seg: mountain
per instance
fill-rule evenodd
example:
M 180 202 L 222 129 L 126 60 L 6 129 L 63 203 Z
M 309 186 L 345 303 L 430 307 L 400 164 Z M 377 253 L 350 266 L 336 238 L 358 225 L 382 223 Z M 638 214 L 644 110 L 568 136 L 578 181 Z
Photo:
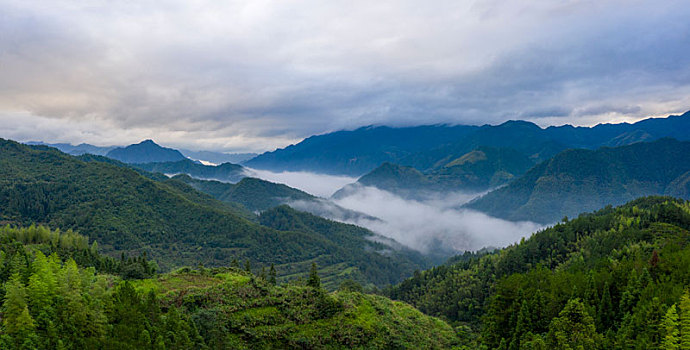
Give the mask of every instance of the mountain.
M 453 328 L 439 319 L 424 315 L 405 303 L 395 302 L 382 296 L 363 294 L 361 285 L 349 280 L 335 294 L 325 291 L 315 270 L 304 282 L 281 283 L 272 268 L 254 271 L 235 267 L 180 269 L 172 273 L 156 274 L 155 264 L 147 261 L 146 257 L 113 259 L 99 254 L 97 242 L 89 245 L 88 238 L 70 231 L 51 230 L 41 226 L 31 226 L 26 228 L 0 227 L 0 284 L 2 288 L 2 321 L 0 325 L 0 348 L 9 350 L 22 349 L 230 349 L 333 349 L 350 348 L 383 349 L 402 348 L 447 349 L 459 344 Z M 141 276 L 130 273 L 140 271 Z
M 495 252 L 469 253 L 453 258 L 448 264 L 422 272 L 385 292 L 391 298 L 409 303 L 427 314 L 440 317 L 458 326 L 458 333 L 467 348 L 508 349 L 615 349 L 619 348 L 668 349 L 664 342 L 679 332 L 678 314 L 690 317 L 690 295 L 687 290 L 690 271 L 687 267 L 690 262 L 690 202 L 666 197 L 646 197 L 616 208 L 609 207 L 545 229 L 514 245 Z
M 248 167 L 271 170 L 290 171 L 308 171 L 335 174 L 343 174 L 358 176 L 370 171 L 384 162 L 396 163 L 405 156 L 427 149 L 437 147 L 463 137 L 478 127 L 471 126 L 458 126 L 437 125 L 401 128 L 394 128 L 382 126 L 369 126 L 350 131 L 339 131 L 323 135 L 312 136 L 295 145 L 262 154 L 244 163 Z
M 321 217 L 343 222 L 352 222 L 358 220 L 378 221 L 379 219 L 366 214 L 341 207 L 337 205 L 328 199 L 319 198 L 294 188 L 284 185 L 255 178 L 247 177 L 235 184 L 213 181 L 195 179 L 187 175 L 176 175 L 172 180 L 182 182 L 201 192 L 205 193 L 224 203 L 233 206 L 238 210 L 250 215 L 249 219 L 253 221 L 253 213 L 265 211 L 286 204 L 295 209 Z M 386 242 L 400 248 L 396 242 Z M 386 240 L 382 237 L 376 238 L 380 240 Z
M 119 147 L 112 150 L 107 153 L 106 156 L 126 163 L 140 163 L 163 162 L 173 162 L 187 159 L 179 151 L 172 149 L 159 146 L 151 140 L 146 140 L 136 144 L 130 145 L 126 147 Z
M 209 151 L 195 151 L 183 149 L 178 150 L 185 156 L 192 159 L 204 162 L 208 162 L 216 164 L 231 163 L 238 164 L 257 156 L 259 154 L 253 153 L 225 153 Z
M 429 192 L 440 192 L 457 191 L 480 192 L 503 185 L 518 176 L 523 174 L 534 165 L 533 161 L 514 149 L 506 148 L 480 147 L 424 174 L 413 167 L 399 165 L 386 162 L 377 168 L 359 178 L 357 184 L 365 186 L 370 186 L 385 190 L 407 198 L 420 198 Z M 333 196 L 337 198 L 348 193 L 350 189 L 342 189 Z
M 687 198 L 687 173 L 690 169 L 690 142 L 682 142 L 668 138 L 648 143 L 638 143 L 627 146 L 612 148 L 604 147 L 597 150 L 571 149 L 563 152 L 550 159 L 539 164 L 506 186 L 491 192 L 467 204 L 469 208 L 485 212 L 490 215 L 511 220 L 528 220 L 544 223 L 552 223 L 565 216 L 575 216 L 580 213 L 609 205 L 618 205 L 638 197 L 649 195 L 676 194 Z
M 315 197 L 307 193 L 283 184 L 278 184 L 255 178 L 246 177 L 235 184 L 213 181 L 199 180 L 186 175 L 179 175 L 172 178 L 185 183 L 201 192 L 208 194 L 223 202 L 230 203 L 239 203 L 252 212 L 257 211 L 262 211 L 293 201 L 303 200 L 308 201 L 315 200 Z
M 115 148 L 114 146 L 110 147 L 101 147 L 88 144 L 84 143 L 77 145 L 73 145 L 65 143 L 53 143 L 53 144 L 41 142 L 32 141 L 25 144 L 32 145 L 41 145 L 56 148 L 65 153 L 76 156 L 84 154 L 104 155 Z
M 381 286 L 402 280 L 407 277 L 420 266 L 424 266 L 429 263 L 420 253 L 398 246 L 397 251 L 385 244 L 373 243 L 390 240 L 374 234 L 368 230 L 354 225 L 341 223 L 296 210 L 286 205 L 278 207 L 262 212 L 259 217 L 260 224 L 284 232 L 305 232 L 314 237 L 321 237 L 325 240 L 335 243 L 337 250 L 346 250 L 350 260 L 357 263 L 349 265 L 345 264 L 335 265 L 320 271 L 325 276 L 324 281 L 325 287 L 337 287 L 343 279 L 351 279 L 363 284 L 371 284 Z M 296 277 L 304 275 L 303 270 L 295 267 L 294 271 Z M 404 255 L 404 259 L 397 258 Z
M 133 167 L 150 172 L 155 172 L 174 175 L 179 174 L 186 174 L 192 177 L 202 179 L 212 179 L 227 182 L 237 182 L 246 176 L 245 169 L 240 165 L 229 163 L 225 163 L 215 166 L 201 164 L 185 158 L 177 161 L 142 163 L 136 163 L 132 164 Z
M 28 225 L 34 223 L 75 230 L 99 242 L 101 250 L 108 255 L 117 256 L 121 253 L 136 254 L 146 251 L 165 271 L 177 266 L 203 264 L 207 266 L 228 265 L 234 258 L 243 261 L 248 258 L 255 266 L 266 266 L 274 262 L 279 275 L 305 273 L 312 262 L 316 262 L 326 275 L 339 274 L 344 271 L 353 271 L 365 261 L 379 261 L 390 269 L 378 269 L 376 280 L 395 282 L 395 277 L 410 274 L 419 266 L 415 257 L 401 251 L 387 249 L 386 245 L 361 238 L 361 232 L 353 232 L 351 244 L 345 245 L 330 240 L 326 232 L 279 231 L 253 222 L 236 209 L 173 179 L 158 181 L 118 164 L 100 162 L 94 155 L 89 163 L 47 147 L 22 145 L 12 141 L 0 140 L 0 224 Z M 364 284 L 371 282 L 362 277 L 360 281 Z M 367 276 L 355 272 L 354 276 Z
M 682 115 L 663 118 L 651 118 L 634 123 L 602 124 L 592 127 L 574 127 L 570 125 L 542 128 L 533 123 L 525 121 L 509 121 L 499 125 L 469 126 L 451 126 L 443 125 L 400 128 L 381 127 L 369 127 L 348 131 L 342 131 L 309 137 L 300 143 L 260 155 L 244 163 L 249 167 L 279 171 L 307 171 L 358 176 L 368 173 L 385 162 L 413 167 L 425 173 L 439 168 L 473 150 L 483 146 L 497 148 L 511 148 L 536 162 L 543 161 L 568 148 L 596 149 L 602 146 L 620 146 L 640 141 L 652 141 L 666 136 L 690 141 L 690 111 Z

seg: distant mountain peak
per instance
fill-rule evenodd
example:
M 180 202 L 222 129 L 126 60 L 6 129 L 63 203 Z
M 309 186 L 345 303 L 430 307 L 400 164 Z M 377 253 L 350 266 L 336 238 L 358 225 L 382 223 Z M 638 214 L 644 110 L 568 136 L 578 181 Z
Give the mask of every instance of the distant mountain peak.
M 508 127 L 513 128 L 521 128 L 532 129 L 541 130 L 541 128 L 536 124 L 532 122 L 521 120 L 509 120 L 501 124 L 497 125 L 497 127 L 506 128 Z
M 137 144 L 133 144 L 125 147 L 120 147 L 108 152 L 106 156 L 127 163 L 141 163 L 164 162 L 173 162 L 188 159 L 177 150 L 160 146 L 150 139 L 147 139 Z

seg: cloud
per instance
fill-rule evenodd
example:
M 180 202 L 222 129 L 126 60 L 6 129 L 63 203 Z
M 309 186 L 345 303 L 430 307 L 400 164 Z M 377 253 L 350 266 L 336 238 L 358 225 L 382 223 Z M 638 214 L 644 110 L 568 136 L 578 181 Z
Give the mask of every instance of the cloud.
M 274 172 L 249 168 L 245 168 L 248 176 L 260 178 L 272 182 L 284 184 L 303 191 L 318 197 L 327 198 L 339 189 L 348 184 L 353 183 L 357 179 L 351 177 L 320 174 L 307 172 Z
M 176 147 L 233 151 L 259 151 L 287 145 L 312 134 L 372 124 L 405 125 L 441 123 L 495 124 L 507 119 L 526 118 L 543 125 L 568 123 L 589 124 L 605 121 L 635 120 L 645 116 L 684 112 L 690 104 L 690 10 L 685 1 L 525 1 L 490 0 L 417 2 L 413 1 L 228 1 L 192 0 L 122 2 L 59 0 L 48 6 L 41 0 L 5 0 L 0 2 L 0 122 L 15 116 L 19 122 L 3 128 L 1 136 L 27 140 L 41 136 L 45 141 L 129 143 L 152 137 Z M 25 131 L 38 119 L 33 136 Z
M 473 251 L 486 247 L 502 247 L 516 242 L 539 229 L 540 225 L 530 222 L 511 222 L 491 217 L 479 212 L 465 209 L 456 209 L 475 195 L 462 193 L 438 194 L 435 198 L 423 201 L 406 200 L 391 193 L 371 187 L 359 187 L 346 197 L 335 199 L 334 203 L 344 208 L 370 215 L 379 219 L 355 218 L 350 222 L 367 228 L 386 237 L 391 238 L 404 245 L 422 252 L 439 255 L 450 255 L 468 250 Z

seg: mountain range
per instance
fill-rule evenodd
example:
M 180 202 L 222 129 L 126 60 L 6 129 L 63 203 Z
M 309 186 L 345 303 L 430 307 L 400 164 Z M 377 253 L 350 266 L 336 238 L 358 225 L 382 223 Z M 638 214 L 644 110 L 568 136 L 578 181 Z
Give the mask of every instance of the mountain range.
M 150 172 L 156 172 L 168 175 L 186 174 L 192 177 L 202 179 L 212 179 L 227 182 L 237 182 L 246 176 L 245 169 L 240 165 L 229 163 L 223 163 L 215 166 L 202 164 L 186 158 L 178 161 L 152 162 L 131 164 L 133 167 Z
M 77 156 L 85 154 L 101 155 L 105 155 L 116 147 L 101 147 L 83 143 L 76 145 L 69 144 L 65 143 L 46 143 L 38 141 L 31 141 L 25 143 L 31 145 L 38 145 L 47 146 L 51 147 L 56 148 L 65 153 Z
M 297 144 L 262 154 L 246 162 L 247 166 L 260 169 L 287 171 L 309 171 L 332 174 L 359 176 L 371 171 L 386 162 L 413 167 L 423 172 L 441 168 L 450 162 L 480 147 L 511 148 L 536 162 L 542 161 L 568 148 L 596 149 L 602 146 L 620 146 L 640 141 L 649 141 L 665 137 L 671 137 L 681 140 L 690 140 L 690 111 L 681 115 L 646 119 L 635 123 L 601 124 L 591 127 L 575 127 L 568 125 L 543 128 L 527 121 L 509 121 L 499 125 L 469 126 L 454 126 L 444 125 L 395 128 L 380 126 L 371 126 L 349 131 L 340 131 L 310 137 Z
M 34 223 L 42 223 L 65 229 L 74 229 L 99 242 L 102 251 L 109 255 L 136 254 L 145 251 L 166 271 L 176 266 L 202 263 L 208 266 L 228 265 L 234 258 L 243 261 L 247 259 L 257 266 L 275 265 L 280 275 L 298 276 L 307 272 L 311 262 L 317 262 L 326 277 L 333 280 L 333 286 L 346 277 L 342 272 L 348 270 L 347 276 L 366 284 L 388 284 L 429 263 L 420 254 L 407 250 L 394 250 L 384 244 L 371 240 L 375 233 L 341 223 L 320 224 L 308 231 L 281 231 L 258 223 L 258 217 L 247 218 L 247 214 L 196 190 L 181 181 L 153 176 L 144 176 L 123 163 L 111 159 L 94 156 L 87 162 L 45 146 L 26 146 L 12 141 L 0 140 L 0 222 L 4 224 L 27 225 Z M 319 231 L 319 227 L 331 227 L 343 224 L 336 242 L 331 231 Z
M 126 163 L 140 163 L 163 162 L 173 162 L 188 159 L 177 150 L 160 146 L 151 140 L 145 140 L 137 144 L 133 144 L 125 147 L 119 147 L 112 150 L 107 153 L 106 156 Z
M 511 148 L 495 148 L 482 146 L 446 163 L 439 167 L 424 173 L 411 166 L 403 166 L 387 162 L 368 173 L 360 177 L 355 185 L 371 186 L 394 193 L 405 198 L 418 199 L 423 198 L 435 192 L 481 192 L 504 185 L 518 176 L 522 175 L 534 165 L 534 161 L 521 153 Z M 341 197 L 350 192 L 350 188 L 343 188 L 334 194 L 334 197 Z
M 603 147 L 597 150 L 573 149 L 564 151 L 536 166 L 504 187 L 495 190 L 467 204 L 466 207 L 484 212 L 493 216 L 517 221 L 528 220 L 544 223 L 553 223 L 565 216 L 572 216 L 609 205 L 618 205 L 642 196 L 655 195 L 671 195 L 681 198 L 690 199 L 690 142 L 681 142 L 669 137 L 652 142 L 639 142 L 631 145 L 618 147 Z

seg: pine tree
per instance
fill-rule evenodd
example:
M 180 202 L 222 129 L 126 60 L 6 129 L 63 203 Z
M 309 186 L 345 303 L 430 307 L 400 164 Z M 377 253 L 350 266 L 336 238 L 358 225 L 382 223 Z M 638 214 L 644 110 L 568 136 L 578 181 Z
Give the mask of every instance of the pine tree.
M 274 265 L 273 262 L 270 266 L 269 273 L 269 283 L 273 285 L 276 285 L 277 283 L 277 273 Z
M 603 331 L 611 327 L 613 323 L 614 315 L 613 307 L 609 290 L 609 286 L 607 281 L 604 286 L 601 300 L 598 306 L 597 314 L 598 318 L 598 328 Z
M 681 298 L 680 305 L 680 349 L 685 350 L 690 350 L 690 295 L 687 291 Z
M 245 271 L 249 273 L 250 275 L 252 272 L 251 267 L 251 263 L 249 259 L 246 259 L 245 264 Z
M 592 317 L 587 314 L 584 304 L 578 299 L 570 299 L 559 315 L 559 316 L 553 319 L 549 327 L 548 340 L 548 345 L 553 349 L 593 349 L 597 343 L 601 341 L 601 336 L 596 331 Z
M 19 274 L 15 273 L 5 285 L 5 298 L 2 309 L 3 313 L 3 319 L 2 319 L 5 331 L 9 334 L 18 333 L 20 325 L 18 321 L 24 312 L 24 310 L 28 310 L 27 299 L 27 295 L 25 287 L 21 280 L 21 276 Z M 29 323 L 33 326 L 33 320 Z
M 53 298 L 56 292 L 57 286 L 57 279 L 52 269 L 49 264 L 48 259 L 42 252 L 38 251 L 31 267 L 34 272 L 30 277 L 27 289 L 29 299 L 34 310 L 45 310 L 51 307 Z
M 316 263 L 312 263 L 308 281 L 307 280 L 307 285 L 314 288 L 319 289 L 321 288 L 320 278 L 318 275 L 317 267 Z
M 672 305 L 667 311 L 662 321 L 661 328 L 664 333 L 664 337 L 661 343 L 661 348 L 667 350 L 679 350 L 679 334 L 678 330 L 679 326 L 678 320 L 678 316 L 675 305 Z
M 532 318 L 532 314 L 533 310 L 531 310 L 527 300 L 523 300 L 518 314 L 516 326 L 514 330 L 512 339 L 508 349 L 520 349 L 520 340 L 525 333 L 531 331 L 533 325 Z

